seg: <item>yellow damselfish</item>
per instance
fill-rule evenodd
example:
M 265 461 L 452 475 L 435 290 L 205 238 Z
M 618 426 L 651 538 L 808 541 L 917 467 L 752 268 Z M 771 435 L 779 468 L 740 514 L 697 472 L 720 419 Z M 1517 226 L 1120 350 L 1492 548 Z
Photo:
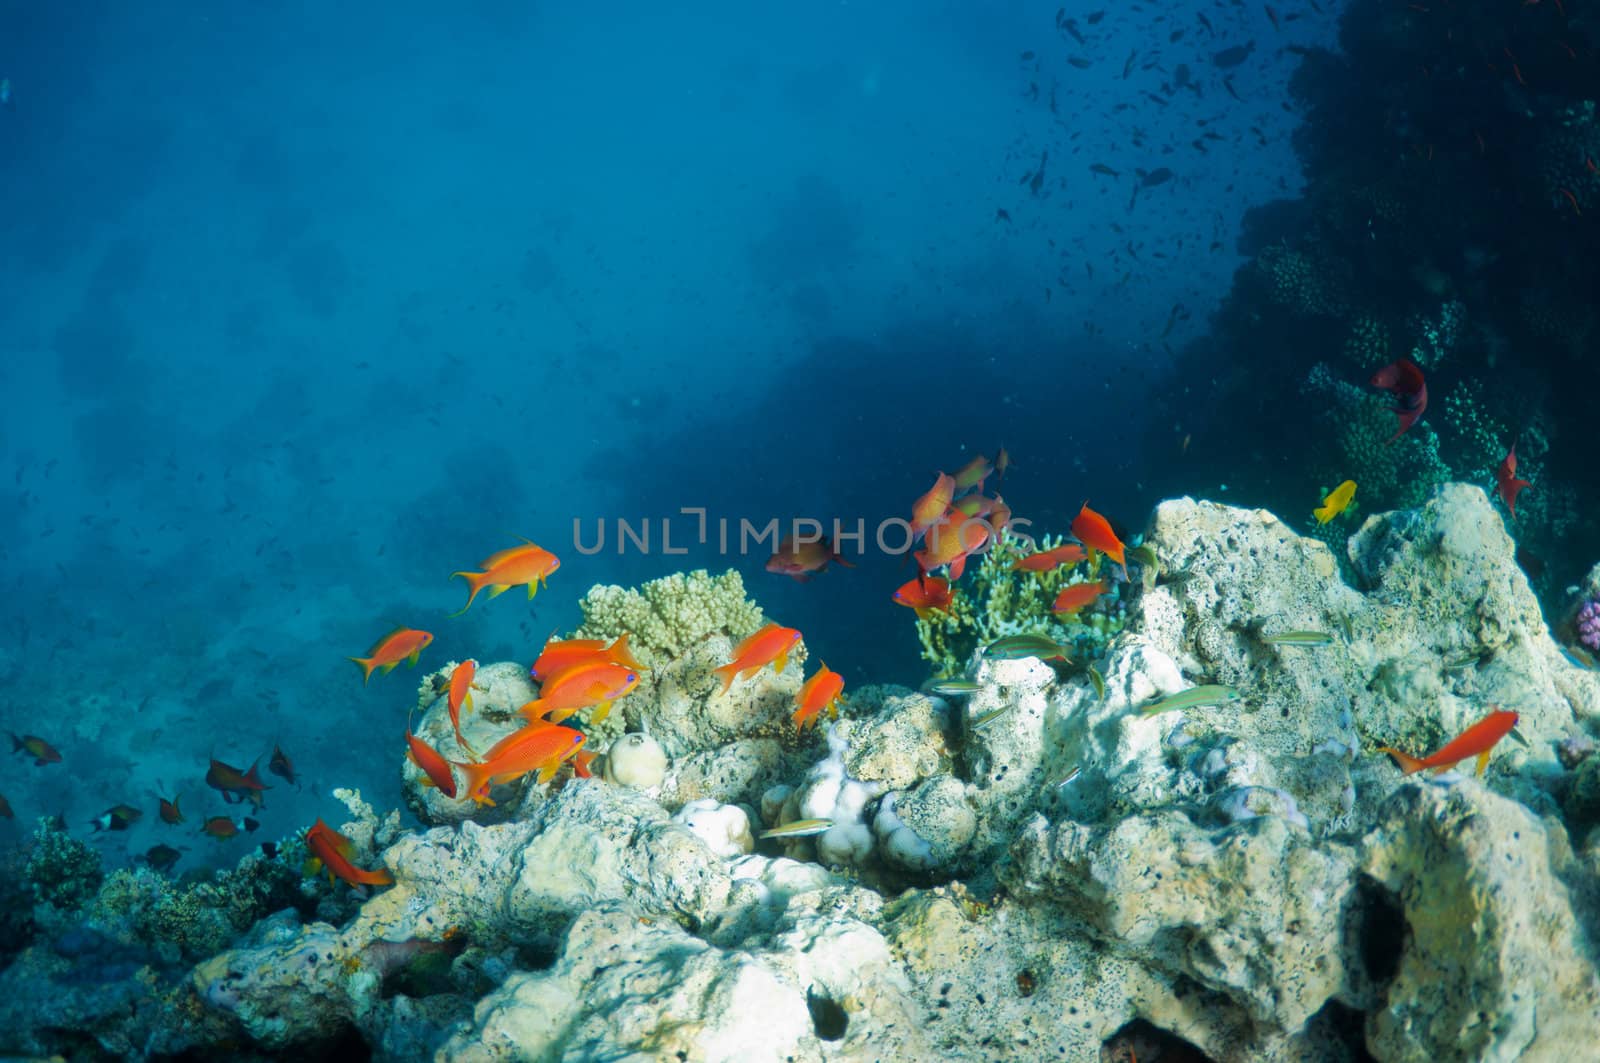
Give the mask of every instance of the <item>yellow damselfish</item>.
M 1320 524 L 1325 524 L 1345 511 L 1353 499 L 1357 486 L 1353 480 L 1346 480 L 1324 497 L 1323 506 L 1314 510 L 1314 515 Z

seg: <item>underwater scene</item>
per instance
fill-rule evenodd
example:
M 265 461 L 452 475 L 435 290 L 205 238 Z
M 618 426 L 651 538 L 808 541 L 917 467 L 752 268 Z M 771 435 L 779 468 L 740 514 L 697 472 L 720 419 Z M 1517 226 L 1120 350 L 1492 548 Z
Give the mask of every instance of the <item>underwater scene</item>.
M 1600 1019 L 1600 0 L 833 0 L 819 4 L 645 3 L 0 0 L 0 741 L 0 1060 L 312 1061 L 1350 1063 L 1591 1059 Z

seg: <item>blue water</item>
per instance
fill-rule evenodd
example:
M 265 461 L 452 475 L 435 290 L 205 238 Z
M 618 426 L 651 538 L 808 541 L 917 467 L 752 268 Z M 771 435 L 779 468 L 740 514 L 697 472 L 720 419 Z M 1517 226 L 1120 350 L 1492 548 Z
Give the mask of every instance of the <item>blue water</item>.
M 246 847 L 341 812 L 329 791 L 355 785 L 381 808 L 397 805 L 401 737 L 419 673 L 402 670 L 363 686 L 348 661 L 397 623 L 435 632 L 424 668 L 458 657 L 529 660 L 547 634 L 577 622 L 576 601 L 593 582 L 637 583 L 684 567 L 737 565 L 755 597 L 851 682 L 923 679 L 909 618 L 888 596 L 909 570 L 881 555 L 803 585 L 762 571 L 766 556 L 580 554 L 571 548 L 573 520 L 670 519 L 685 546 L 696 506 L 716 519 L 901 517 L 937 472 L 1006 445 L 1017 465 L 1001 489 L 1018 514 L 1061 531 L 1084 499 L 1136 530 L 1156 496 L 1143 479 L 1177 451 L 1149 454 L 1152 376 L 1205 322 L 1230 283 L 1243 211 L 1299 189 L 1283 87 L 1300 46 L 1327 39 L 1336 10 L 1272 27 L 1260 5 L 1160 11 L 1155 5 L 1070 8 L 1082 44 L 1058 27 L 1056 3 L 620 4 L 26 3 L 0 3 L 0 74 L 12 88 L 0 115 L 0 386 L 7 397 L 0 432 L 0 725 L 52 741 L 64 761 L 40 768 L 18 755 L 0 788 L 16 812 L 0 839 L 25 837 L 37 816 L 62 812 L 75 830 L 120 801 L 146 809 L 134 830 L 95 838 L 113 864 L 161 840 L 189 846 L 181 867 L 234 860 Z M 244 766 L 277 742 L 297 761 L 304 790 L 273 780 L 259 835 L 220 843 L 197 834 L 201 818 L 230 811 L 202 782 L 208 754 Z M 448 575 L 526 535 L 560 553 L 565 564 L 532 606 L 512 594 L 447 620 L 465 593 Z M 181 794 L 189 823 L 173 829 L 155 819 L 154 793 Z M 1253 41 L 1247 61 L 1223 71 L 1214 54 Z M 1136 192 L 1139 169 L 1174 176 Z

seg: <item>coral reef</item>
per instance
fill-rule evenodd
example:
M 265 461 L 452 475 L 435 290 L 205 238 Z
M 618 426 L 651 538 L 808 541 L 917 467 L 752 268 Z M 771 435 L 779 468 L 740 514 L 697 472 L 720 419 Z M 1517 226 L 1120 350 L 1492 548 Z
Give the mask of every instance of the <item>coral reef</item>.
M 1127 591 L 1125 627 L 1103 646 L 1103 689 L 1073 669 L 1030 658 L 977 662 L 972 694 L 957 702 L 888 686 L 857 690 L 843 718 L 802 736 L 787 719 L 799 669 L 765 673 L 723 694 L 710 672 L 732 649 L 724 630 L 654 649 L 655 691 L 631 712 L 603 775 L 525 791 L 511 812 L 477 810 L 413 833 L 344 790 L 359 859 L 393 872 L 394 884 L 363 899 L 254 856 L 210 884 L 175 885 L 144 869 L 93 879 L 56 873 L 81 915 L 25 948 L 0 978 L 10 1044 L 25 1052 L 358 1054 L 467 1060 L 624 1058 L 921 1060 L 1088 1059 L 1131 1050 L 1143 1058 L 1390 1060 L 1558 1058 L 1600 1021 L 1600 988 L 1590 951 L 1600 895 L 1600 763 L 1590 731 L 1600 713 L 1600 673 L 1571 663 L 1550 635 L 1499 512 L 1478 486 L 1448 484 L 1415 509 L 1374 514 L 1344 543 L 1346 583 L 1333 550 L 1264 512 L 1180 499 L 1159 506 L 1144 535 L 1163 568 L 1186 579 Z M 1517 737 L 1495 746 L 1487 770 L 1406 777 L 1376 746 L 1426 753 L 1458 734 L 1495 704 L 1518 712 Z M 1238 692 L 1145 712 L 1190 687 L 1214 684 Z M 489 665 L 484 715 L 520 667 Z M 83 861 L 50 841 L 66 869 Z

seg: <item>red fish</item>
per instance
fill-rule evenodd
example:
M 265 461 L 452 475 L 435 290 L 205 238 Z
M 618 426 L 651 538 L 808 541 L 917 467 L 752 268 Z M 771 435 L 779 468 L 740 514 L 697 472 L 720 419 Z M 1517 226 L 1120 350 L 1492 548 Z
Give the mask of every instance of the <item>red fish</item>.
M 949 582 L 942 577 L 920 577 L 909 581 L 893 592 L 893 600 L 897 603 L 914 609 L 919 617 L 925 618 L 930 612 L 948 610 L 953 600 L 953 595 Z
M 185 819 L 179 806 L 180 798 L 167 799 L 163 797 L 158 797 L 159 805 L 159 817 L 165 824 L 174 825 L 183 823 Z
M 1105 554 L 1121 566 L 1126 580 L 1125 545 L 1116 534 L 1105 517 L 1089 508 L 1085 503 L 1071 525 L 1071 533 L 1088 548 Z
M 598 659 L 625 666 L 636 671 L 648 670 L 635 659 L 628 644 L 629 634 L 625 632 L 610 644 L 598 639 L 583 639 L 549 640 L 530 670 L 531 678 L 540 682 L 578 662 L 589 659 Z
M 1428 399 L 1425 379 L 1421 369 L 1408 359 L 1403 358 L 1381 368 L 1371 376 L 1370 385 L 1390 392 L 1396 400 L 1393 410 L 1398 416 L 1398 428 L 1391 438 L 1391 442 L 1411 428 L 1424 413 Z
M 775 552 L 766 564 L 766 570 L 773 573 L 787 575 L 799 582 L 808 582 L 813 573 L 824 571 L 830 562 L 835 562 L 845 567 L 855 567 L 853 563 L 844 558 L 838 551 L 837 539 L 831 544 L 816 540 L 805 540 L 797 541 L 793 535 L 783 538 Z
M 955 493 L 955 482 L 953 476 L 940 472 L 934 486 L 913 504 L 911 525 L 912 541 L 917 541 L 930 528 L 939 522 L 944 516 L 949 507 Z
M 491 589 L 490 598 L 495 597 L 514 586 L 527 586 L 529 600 L 534 597 L 539 587 L 544 585 L 548 576 L 559 568 L 561 562 L 555 555 L 525 539 L 524 545 L 501 551 L 481 562 L 482 571 L 459 571 L 452 574 L 452 578 L 465 578 L 469 587 L 469 599 L 456 616 L 467 611 L 478 593 L 486 586 Z
M 347 658 L 362 668 L 364 675 L 364 684 L 369 681 L 374 670 L 391 671 L 404 660 L 415 666 L 422 650 L 433 640 L 432 634 L 421 630 L 398 627 L 377 642 L 366 658 L 352 657 Z
M 224 816 L 215 816 L 205 820 L 201 829 L 203 833 L 220 840 L 225 840 L 236 836 L 243 831 L 255 831 L 259 826 L 259 822 L 253 818 L 245 817 L 236 821 Z
M 35 766 L 43 766 L 50 763 L 60 762 L 62 758 L 59 752 L 42 738 L 32 735 L 18 736 L 14 733 L 10 735 L 13 745 L 13 752 L 24 751 L 34 758 Z
M 275 743 L 273 752 L 270 758 L 268 767 L 270 772 L 284 779 L 289 783 L 298 787 L 297 774 L 288 755 Z
M 449 763 L 437 751 L 415 735 L 408 727 L 406 738 L 409 758 L 426 774 L 428 779 L 446 798 L 455 799 L 457 791 L 455 779 Z
M 1507 506 L 1514 520 L 1516 516 L 1515 504 L 1518 493 L 1531 486 L 1530 482 L 1516 478 L 1517 460 L 1515 453 L 1515 444 L 1513 444 L 1505 458 L 1499 465 L 1495 471 L 1496 489 L 1497 493 Z
M 243 797 L 252 797 L 269 788 L 259 777 L 258 763 L 253 763 L 248 772 L 243 772 L 212 757 L 205 779 L 207 784 L 220 791 L 226 803 L 235 803 Z
M 479 805 L 494 805 L 489 793 L 496 782 L 509 781 L 537 771 L 539 784 L 549 782 L 564 761 L 577 757 L 586 738 L 577 730 L 537 720 L 496 743 L 480 763 L 457 764 L 465 778 L 465 793 Z
M 477 668 L 476 659 L 468 659 L 459 663 L 451 673 L 448 692 L 447 706 L 456 741 L 459 746 L 475 756 L 477 755 L 464 740 L 460 730 L 460 711 L 464 705 L 470 709 L 471 705 L 471 691 Z
M 1096 581 L 1072 584 L 1062 588 L 1052 606 L 1052 611 L 1059 614 L 1070 614 L 1075 613 L 1091 603 L 1106 592 L 1107 588 L 1104 581 Z
M 314 826 L 306 832 L 305 841 L 308 852 L 328 873 L 331 885 L 335 876 L 353 886 L 377 886 L 390 884 L 394 881 L 388 870 L 380 869 L 371 871 L 359 868 L 353 863 L 354 847 L 351 841 L 329 826 L 319 817 Z
M 982 550 L 994 530 L 985 521 L 962 519 L 938 524 L 929 530 L 925 547 L 914 555 L 920 571 L 925 575 L 941 567 L 947 567 L 951 579 L 959 580 L 964 571 L 967 558 Z
M 1514 728 L 1518 721 L 1518 713 L 1496 710 L 1471 726 L 1459 736 L 1434 753 L 1425 758 L 1415 758 L 1391 747 L 1383 747 L 1377 751 L 1392 756 L 1407 776 L 1426 769 L 1444 772 L 1462 760 L 1477 757 L 1476 774 L 1483 775 L 1492 748 Z
M 792 718 L 801 731 L 814 724 L 823 711 L 827 711 L 831 719 L 837 719 L 837 701 L 842 693 L 844 681 L 841 675 L 828 669 L 824 661 L 819 672 L 804 683 L 797 696 L 797 708 Z
M 713 669 L 714 673 L 722 679 L 722 692 L 727 693 L 735 677 L 749 678 L 769 663 L 775 665 L 775 671 L 782 672 L 786 666 L 789 654 L 802 637 L 797 629 L 786 628 L 774 623 L 769 623 L 736 646 L 734 658 L 729 664 Z
M 1083 546 L 1075 543 L 1069 543 L 1047 550 L 1035 552 L 1014 562 L 1013 570 L 1041 573 L 1050 571 L 1059 566 L 1077 564 L 1085 559 L 1086 553 Z

